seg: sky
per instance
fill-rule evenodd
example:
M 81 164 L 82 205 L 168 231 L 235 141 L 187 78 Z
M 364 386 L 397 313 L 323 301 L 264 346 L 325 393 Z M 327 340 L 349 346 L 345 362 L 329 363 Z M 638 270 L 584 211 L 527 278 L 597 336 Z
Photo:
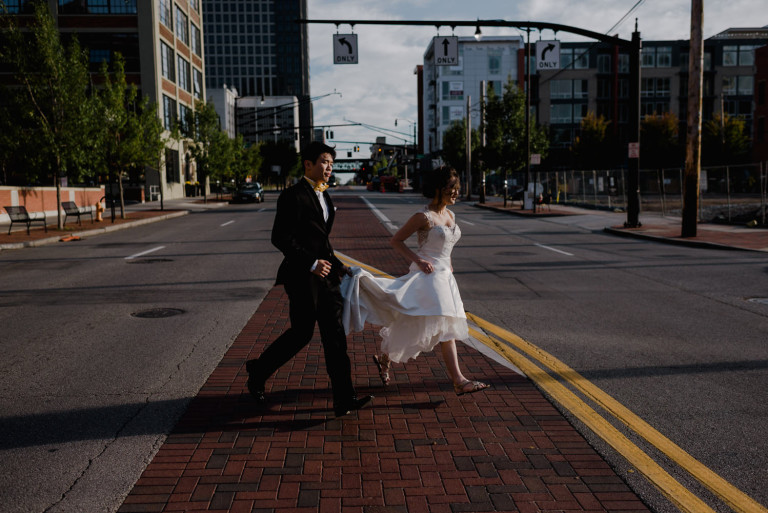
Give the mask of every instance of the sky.
M 351 123 L 362 123 L 369 126 L 332 127 L 334 137 L 330 142 L 335 145 L 341 159 L 358 144 L 361 150 L 352 156 L 368 157 L 368 146 L 379 136 L 386 136 L 389 144 L 411 143 L 413 139 L 413 124 L 417 119 L 417 83 L 414 69 L 423 62 L 423 55 L 432 37 L 439 35 L 451 35 L 451 27 L 425 27 L 378 25 L 336 26 L 332 24 L 309 24 L 310 82 L 311 97 L 321 97 L 313 101 L 315 125 L 341 125 Z M 313 20 L 478 20 L 532 21 L 562 24 L 630 39 L 636 20 L 643 40 L 673 40 L 690 38 L 691 0 L 308 0 L 308 19 Z M 704 0 L 704 39 L 732 27 L 762 27 L 768 25 L 768 0 Z M 333 38 L 335 34 L 357 33 L 359 64 L 333 65 Z M 582 37 L 566 33 L 531 31 L 531 42 L 541 39 L 557 39 L 565 41 L 588 41 Z M 525 35 L 524 31 L 511 28 L 482 28 L 483 35 Z M 475 27 L 457 27 L 452 35 L 473 36 Z

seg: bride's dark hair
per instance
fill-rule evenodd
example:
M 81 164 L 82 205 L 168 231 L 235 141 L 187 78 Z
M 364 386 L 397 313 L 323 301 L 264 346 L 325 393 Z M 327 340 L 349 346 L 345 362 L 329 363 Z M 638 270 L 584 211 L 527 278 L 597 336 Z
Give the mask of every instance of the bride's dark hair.
M 431 199 L 435 198 L 437 194 L 445 188 L 451 185 L 458 183 L 459 179 L 457 171 L 453 168 L 447 165 L 443 165 L 424 174 L 423 191 L 423 196 Z

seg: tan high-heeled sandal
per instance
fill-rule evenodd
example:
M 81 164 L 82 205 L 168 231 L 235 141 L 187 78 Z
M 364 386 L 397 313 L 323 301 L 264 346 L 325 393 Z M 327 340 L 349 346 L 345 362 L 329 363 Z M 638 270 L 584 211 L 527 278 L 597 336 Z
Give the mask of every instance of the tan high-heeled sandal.
M 454 390 L 457 396 L 459 396 L 472 393 L 486 389 L 491 385 L 477 381 L 473 381 L 468 379 L 460 383 L 453 383 Z M 472 385 L 469 388 L 468 385 Z
M 388 355 L 382 353 L 380 356 L 373 355 L 373 359 L 378 369 L 380 379 L 385 386 L 389 385 L 390 379 L 389 373 L 390 367 L 390 361 Z

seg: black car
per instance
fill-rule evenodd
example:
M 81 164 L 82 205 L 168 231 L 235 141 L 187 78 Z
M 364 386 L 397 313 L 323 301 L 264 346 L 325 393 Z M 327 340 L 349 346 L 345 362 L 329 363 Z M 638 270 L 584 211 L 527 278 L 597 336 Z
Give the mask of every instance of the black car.
M 232 203 L 249 203 L 254 202 L 259 203 L 264 201 L 263 193 L 263 189 L 260 183 L 255 182 L 253 183 L 248 183 L 244 185 L 233 194 L 232 199 Z

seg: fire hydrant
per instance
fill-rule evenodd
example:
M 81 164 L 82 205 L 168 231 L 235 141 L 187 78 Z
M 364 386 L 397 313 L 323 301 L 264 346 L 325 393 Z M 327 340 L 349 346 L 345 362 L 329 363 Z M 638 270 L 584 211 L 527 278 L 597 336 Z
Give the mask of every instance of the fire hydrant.
M 103 220 L 102 215 L 104 211 L 104 207 L 100 201 L 99 201 L 95 203 L 96 222 L 102 222 Z

